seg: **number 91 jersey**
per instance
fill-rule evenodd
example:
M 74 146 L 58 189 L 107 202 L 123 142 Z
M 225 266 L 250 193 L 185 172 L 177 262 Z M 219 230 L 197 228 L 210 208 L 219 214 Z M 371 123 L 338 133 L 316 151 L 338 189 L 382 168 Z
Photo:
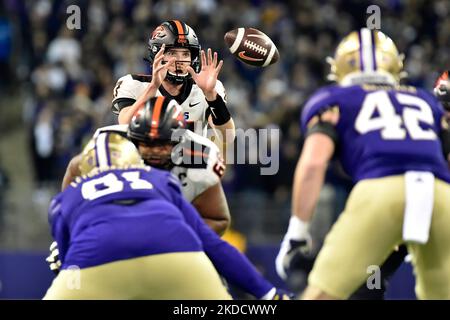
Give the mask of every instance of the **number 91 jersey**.
M 442 121 L 444 113 L 443 107 L 434 96 L 424 90 L 408 86 L 396 86 L 358 85 L 346 87 L 334 85 L 325 87 L 319 90 L 309 99 L 304 108 L 300 119 L 302 131 L 306 132 L 308 123 L 314 116 L 319 115 L 326 110 L 335 107 L 339 109 L 339 118 L 336 128 L 339 141 L 336 150 L 343 167 L 356 183 L 361 180 L 400 174 L 410 170 L 427 171 L 431 172 L 437 177 L 450 183 L 450 174 L 443 153 L 439 136 L 442 129 Z
M 198 151 L 198 156 L 192 158 L 192 165 L 175 165 L 170 172 L 179 179 L 181 183 L 182 191 L 183 196 L 190 202 L 209 188 L 219 183 L 225 171 L 225 167 L 218 147 L 210 140 L 189 130 L 185 130 L 182 136 L 182 142 L 179 146 L 184 148 L 182 154 L 186 155 L 189 153 L 194 154 Z M 128 125 L 112 125 L 97 129 L 93 137 L 97 136 L 103 132 L 115 132 L 126 135 L 128 129 Z M 201 160 L 197 166 L 195 159 Z

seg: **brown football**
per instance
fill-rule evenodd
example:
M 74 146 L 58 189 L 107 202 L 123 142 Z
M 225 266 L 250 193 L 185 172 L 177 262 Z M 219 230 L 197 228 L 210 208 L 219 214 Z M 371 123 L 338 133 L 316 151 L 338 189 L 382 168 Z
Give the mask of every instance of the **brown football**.
M 227 32 L 224 37 L 225 42 L 231 53 L 244 63 L 255 66 L 265 67 L 279 61 L 279 52 L 272 40 L 264 33 L 254 28 L 245 28 L 241 27 Z

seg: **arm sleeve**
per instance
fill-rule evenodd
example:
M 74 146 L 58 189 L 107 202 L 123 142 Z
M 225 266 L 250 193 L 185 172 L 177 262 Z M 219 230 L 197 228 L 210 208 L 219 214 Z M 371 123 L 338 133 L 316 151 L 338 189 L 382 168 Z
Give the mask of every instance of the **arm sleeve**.
M 220 274 L 226 278 L 230 283 L 239 287 L 257 298 L 261 298 L 274 287 L 271 283 L 266 280 L 256 269 L 247 258 L 233 247 L 221 239 L 201 220 L 194 207 L 186 201 L 180 197 L 179 202 L 179 206 L 188 224 L 191 226 L 202 241 L 204 250 Z
M 60 200 L 60 196 L 51 201 L 49 212 L 49 223 L 51 224 L 51 228 L 53 239 L 57 242 L 59 253 L 59 258 L 62 264 L 64 264 L 65 259 L 68 249 L 70 240 L 70 236 L 69 229 L 64 220 L 62 212 L 62 208 Z
M 217 80 L 215 88 L 217 94 L 217 98 L 213 102 L 208 101 L 208 106 L 204 113 L 204 119 L 206 122 L 211 114 L 213 122 L 216 125 L 223 125 L 231 119 L 231 115 L 227 107 L 226 94 L 225 89 L 222 83 L 218 80 Z

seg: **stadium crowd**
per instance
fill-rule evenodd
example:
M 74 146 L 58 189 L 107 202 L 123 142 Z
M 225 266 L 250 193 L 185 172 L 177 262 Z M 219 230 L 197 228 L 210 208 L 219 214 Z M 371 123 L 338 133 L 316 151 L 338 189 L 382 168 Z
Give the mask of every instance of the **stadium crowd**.
M 317 1 L 312 0 L 298 1 L 181 0 L 174 1 L 130 0 L 53 1 L 47 0 L 4 0 L 0 5 L 0 89 L 5 97 L 11 88 L 19 85 L 23 103 L 23 118 L 28 132 L 29 150 L 35 174 L 35 191 L 39 194 L 60 183 L 66 164 L 99 126 L 115 123 L 117 119 L 111 112 L 112 90 L 118 78 L 128 73 L 150 73 L 150 65 L 144 61 L 149 33 L 164 20 L 175 18 L 185 21 L 196 31 L 203 48 L 212 48 L 218 51 L 225 64 L 219 76 L 227 91 L 228 105 L 238 128 L 277 128 L 281 129 L 279 173 L 273 176 L 260 176 L 259 165 L 230 165 L 223 184 L 230 203 L 234 226 L 252 241 L 262 241 L 272 234 L 278 239 L 290 216 L 290 196 L 293 174 L 301 147 L 302 135 L 299 129 L 298 119 L 303 103 L 314 90 L 325 83 L 329 69 L 324 59 L 332 54 L 338 41 L 352 30 L 364 26 L 369 15 L 365 11 L 370 4 L 378 4 L 381 9 L 381 29 L 395 41 L 400 51 L 406 54 L 407 83 L 430 89 L 439 72 L 448 67 L 450 47 L 450 3 L 445 0 L 428 1 L 422 0 L 361 1 L 351 0 Z M 226 32 L 241 26 L 250 26 L 260 29 L 273 39 L 281 55 L 280 61 L 274 65 L 264 69 L 249 67 L 232 57 L 224 43 L 223 36 Z M 336 170 L 330 170 L 328 180 L 334 195 L 331 200 L 341 204 L 351 183 Z M 78 5 L 81 10 L 81 29 L 69 30 L 66 25 L 68 5 Z M 339 210 L 339 206 L 329 206 L 336 214 Z

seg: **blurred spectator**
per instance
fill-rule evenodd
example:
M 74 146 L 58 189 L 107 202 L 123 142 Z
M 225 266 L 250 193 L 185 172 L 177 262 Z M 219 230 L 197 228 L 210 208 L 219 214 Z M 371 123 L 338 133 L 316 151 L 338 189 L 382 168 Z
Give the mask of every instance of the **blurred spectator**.
M 226 63 L 219 76 L 227 89 L 228 103 L 238 129 L 280 127 L 280 160 L 278 176 L 261 176 L 257 165 L 246 164 L 230 166 L 224 182 L 237 228 L 241 231 L 252 230 L 250 241 L 268 229 L 281 233 L 289 215 L 292 177 L 302 143 L 298 123 L 301 107 L 310 94 L 325 83 L 328 69 L 324 59 L 332 54 L 338 41 L 352 30 L 365 26 L 367 17 L 366 8 L 374 3 L 381 7 L 381 29 L 394 39 L 401 51 L 406 54 L 406 69 L 410 83 L 430 88 L 439 71 L 449 68 L 450 36 L 450 2 L 446 0 L 424 1 L 336 0 L 332 1 L 290 0 L 282 2 L 271 0 L 246 1 L 234 0 L 170 0 L 91 0 L 66 1 L 62 0 L 5 0 L 0 6 L 0 86 L 22 79 L 23 89 L 29 96 L 25 110 L 29 126 L 30 147 L 33 155 L 37 186 L 49 181 L 58 184 L 67 161 L 77 151 L 96 127 L 117 122 L 110 110 L 113 88 L 118 78 L 128 73 L 150 73 L 150 65 L 142 60 L 146 55 L 148 35 L 157 25 L 168 19 L 182 19 L 196 30 L 204 48 L 212 47 Z M 263 69 L 247 66 L 231 56 L 223 41 L 223 35 L 228 31 L 243 26 L 256 27 L 272 37 L 280 52 L 280 59 L 277 64 Z M 65 22 L 67 5 L 78 4 L 81 10 L 81 30 L 67 30 Z M 347 189 L 346 184 L 331 174 L 327 178 L 337 191 Z
M 9 177 L 0 162 L 0 233 L 1 231 L 3 226 L 5 213 L 5 196 L 7 191 L 9 187 Z

